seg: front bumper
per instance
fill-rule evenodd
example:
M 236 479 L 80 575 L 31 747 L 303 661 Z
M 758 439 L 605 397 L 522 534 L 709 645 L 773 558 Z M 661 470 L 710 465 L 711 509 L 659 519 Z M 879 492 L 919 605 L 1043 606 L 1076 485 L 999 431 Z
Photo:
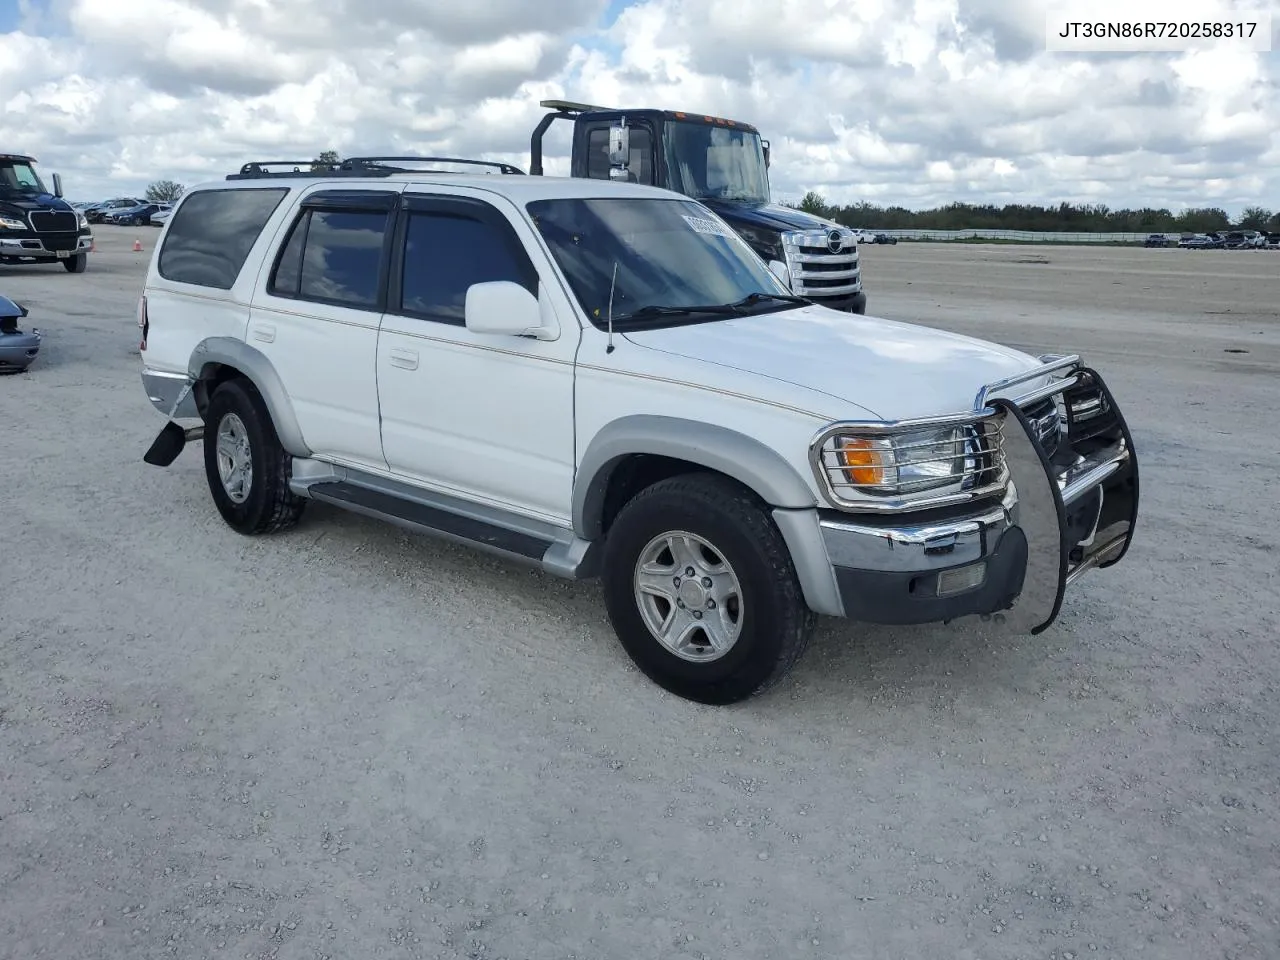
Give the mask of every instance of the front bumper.
M 1089 569 L 1108 567 L 1122 559 L 1132 539 L 1138 508 L 1138 465 L 1127 423 L 1102 379 L 1072 356 L 981 391 L 974 414 L 1003 413 L 1003 454 L 1009 475 L 1002 491 L 967 504 L 952 503 L 923 515 L 905 510 L 862 515 L 844 510 L 820 511 L 817 521 L 823 564 L 810 552 L 807 562 L 796 563 L 814 609 L 869 623 L 904 624 L 943 622 L 967 616 L 995 616 L 1016 630 L 1038 633 L 1057 619 L 1066 590 Z M 1035 427 L 1017 403 L 1059 397 L 1065 413 L 1059 442 L 1050 456 Z M 986 399 L 994 390 L 1039 377 L 1051 369 L 1067 370 L 1061 380 L 1016 399 Z M 1089 416 L 1071 414 L 1089 408 Z
M 89 252 L 93 244 L 93 237 L 91 233 L 81 233 L 71 237 L 64 235 L 39 235 L 30 233 L 17 236 L 0 236 L 0 258 L 6 259 L 55 260 L 67 259 L 80 253 Z
M 42 340 L 42 334 L 36 329 L 12 333 L 0 333 L 0 372 L 8 372 L 26 369 L 37 357 Z
M 843 312 L 848 312 L 861 315 L 866 313 L 867 296 L 864 290 L 859 290 L 854 294 L 836 297 L 825 297 L 812 293 L 805 294 L 806 298 L 810 299 L 813 303 Z

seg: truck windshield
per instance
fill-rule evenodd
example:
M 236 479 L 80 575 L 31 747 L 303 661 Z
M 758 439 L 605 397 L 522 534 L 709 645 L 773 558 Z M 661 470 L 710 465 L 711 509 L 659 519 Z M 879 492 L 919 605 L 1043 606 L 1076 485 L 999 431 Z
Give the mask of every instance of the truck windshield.
M 0 160 L 0 193 L 16 193 L 39 194 L 47 193 L 45 186 L 35 169 L 30 163 L 11 160 Z
M 804 302 L 793 297 L 738 235 L 700 204 L 685 200 L 638 198 L 586 198 L 531 201 L 526 207 L 587 316 L 601 330 L 608 325 L 611 286 L 614 327 L 620 330 L 714 319 L 718 316 L 777 311 Z
M 758 134 L 744 130 L 683 121 L 667 121 L 663 139 L 667 169 L 672 189 L 698 199 L 712 199 L 766 203 L 771 199 L 761 140 Z

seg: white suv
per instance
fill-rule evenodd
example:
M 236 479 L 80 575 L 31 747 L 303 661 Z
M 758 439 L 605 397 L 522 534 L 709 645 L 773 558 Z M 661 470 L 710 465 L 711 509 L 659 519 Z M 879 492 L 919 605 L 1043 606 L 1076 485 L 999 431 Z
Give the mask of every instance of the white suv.
M 193 189 L 178 202 L 153 255 L 139 308 L 144 387 L 168 421 L 144 459 L 165 466 L 201 436 L 210 494 L 229 526 L 248 535 L 292 526 L 311 498 L 469 544 L 568 578 L 600 577 L 609 618 L 629 656 L 654 682 L 683 697 L 716 705 L 741 700 L 777 681 L 802 653 L 818 614 L 895 625 L 977 616 L 1010 629 L 1040 631 L 1057 617 L 1067 585 L 1087 569 L 1117 563 L 1130 545 L 1137 513 L 1139 475 L 1128 427 L 1102 379 L 1073 356 L 1039 358 L 947 332 L 835 311 L 797 299 L 725 222 L 688 197 L 654 187 L 541 176 L 423 172 L 372 157 L 323 174 L 273 173 L 265 164 Z

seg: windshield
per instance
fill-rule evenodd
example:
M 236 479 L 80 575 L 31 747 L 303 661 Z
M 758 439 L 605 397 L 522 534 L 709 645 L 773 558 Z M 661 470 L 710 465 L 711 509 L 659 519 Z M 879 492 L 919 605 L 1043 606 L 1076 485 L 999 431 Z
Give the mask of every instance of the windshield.
M 540 199 L 526 206 L 587 316 L 601 330 L 607 326 L 611 286 L 617 266 L 612 309 L 615 328 L 624 329 L 695 320 L 708 320 L 724 313 L 759 312 L 789 308 L 796 305 L 788 292 L 742 239 L 705 207 L 692 201 L 643 198 Z
M 717 199 L 768 203 L 770 195 L 762 144 L 758 134 L 742 130 L 689 122 L 667 121 L 663 140 L 667 167 L 672 189 L 698 199 Z
M 15 193 L 43 194 L 48 192 L 37 172 L 30 163 L 18 161 L 0 161 L 0 192 Z

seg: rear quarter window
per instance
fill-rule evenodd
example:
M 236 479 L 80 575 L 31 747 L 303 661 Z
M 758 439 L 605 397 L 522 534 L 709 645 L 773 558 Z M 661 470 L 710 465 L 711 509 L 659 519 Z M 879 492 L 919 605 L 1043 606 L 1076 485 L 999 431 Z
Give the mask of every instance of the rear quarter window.
M 288 192 L 287 188 L 259 189 L 221 189 L 196 192 L 185 198 L 172 217 L 158 260 L 159 275 L 170 281 L 226 290 L 232 287 L 261 231 Z

